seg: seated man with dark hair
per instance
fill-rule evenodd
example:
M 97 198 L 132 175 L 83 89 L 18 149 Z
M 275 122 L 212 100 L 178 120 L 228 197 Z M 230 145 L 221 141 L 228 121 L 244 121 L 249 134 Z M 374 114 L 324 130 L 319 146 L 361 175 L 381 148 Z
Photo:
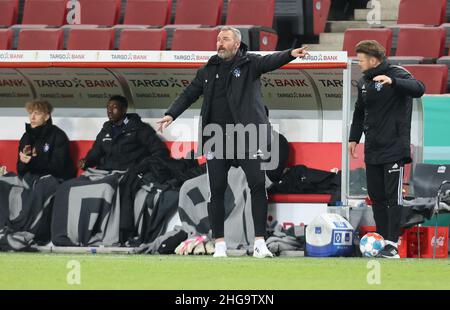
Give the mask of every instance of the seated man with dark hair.
M 116 95 L 110 98 L 107 104 L 107 114 L 109 121 L 105 122 L 102 129 L 98 135 L 92 148 L 84 159 L 80 160 L 78 164 L 80 168 L 87 169 L 85 168 L 94 167 L 104 170 L 122 170 L 135 169 L 142 161 L 150 156 L 169 157 L 168 149 L 150 125 L 141 121 L 141 118 L 136 114 L 127 114 L 128 103 L 125 97 Z M 143 169 L 146 167 L 139 167 Z
M 75 167 L 70 155 L 70 148 L 69 141 L 65 133 L 52 123 L 51 115 L 53 108 L 49 102 L 41 100 L 34 100 L 27 103 L 26 107 L 29 117 L 30 123 L 26 124 L 26 130 L 21 139 L 19 144 L 17 168 L 18 176 L 10 173 L 0 177 L 0 248 L 20 250 L 26 248 L 33 242 L 44 243 L 50 241 L 50 220 L 53 197 L 60 183 L 75 176 Z M 8 240 L 14 240 L 13 244 Z
M 68 246 L 81 245 L 115 245 L 124 244 L 133 233 L 135 226 L 135 217 L 134 202 L 137 191 L 141 188 L 143 175 L 150 171 L 155 171 L 158 178 L 158 167 L 170 159 L 168 148 L 149 124 L 143 122 L 137 114 L 127 112 L 128 102 L 125 97 L 117 95 L 110 98 L 107 103 L 106 110 L 109 120 L 104 123 L 91 149 L 86 156 L 78 162 L 78 167 L 86 170 L 81 177 L 63 184 L 56 194 L 52 226 L 52 242 L 56 245 Z

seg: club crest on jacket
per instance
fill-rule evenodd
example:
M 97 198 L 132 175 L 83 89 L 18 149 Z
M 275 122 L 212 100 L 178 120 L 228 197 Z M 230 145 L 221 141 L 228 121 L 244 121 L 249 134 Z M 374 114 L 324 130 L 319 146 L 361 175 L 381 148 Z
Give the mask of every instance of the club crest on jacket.
M 240 68 L 236 68 L 233 70 L 233 74 L 236 78 L 240 77 L 241 73 Z
M 376 82 L 375 84 L 375 88 L 376 88 L 378 92 L 381 91 L 381 90 L 383 86 L 384 85 L 380 82 Z

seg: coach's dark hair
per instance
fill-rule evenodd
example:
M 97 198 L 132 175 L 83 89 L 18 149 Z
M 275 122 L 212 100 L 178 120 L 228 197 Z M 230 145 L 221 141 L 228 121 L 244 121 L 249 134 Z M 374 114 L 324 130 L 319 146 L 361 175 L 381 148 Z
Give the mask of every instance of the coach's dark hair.
M 128 101 L 124 96 L 118 95 L 114 95 L 109 98 L 109 101 L 114 101 L 118 103 L 122 108 L 127 109 L 128 107 Z
M 375 40 L 363 40 L 356 45 L 356 53 L 362 53 L 376 58 L 381 61 L 383 61 L 386 57 L 386 51 L 384 47 L 378 42 Z

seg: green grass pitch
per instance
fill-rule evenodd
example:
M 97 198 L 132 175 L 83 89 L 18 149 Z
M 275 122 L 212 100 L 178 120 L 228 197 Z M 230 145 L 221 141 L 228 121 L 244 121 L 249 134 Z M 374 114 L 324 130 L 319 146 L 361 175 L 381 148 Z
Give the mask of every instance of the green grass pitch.
M 330 258 L 280 257 L 272 259 L 257 259 L 250 257 L 232 257 L 221 259 L 214 259 L 210 256 L 174 256 L 79 254 L 75 255 L 30 253 L 0 253 L 0 289 L 172 289 L 176 290 L 195 289 L 203 290 L 216 289 L 247 289 L 251 290 L 304 289 L 450 289 L 450 259 L 426 259 L 376 260 L 375 267 L 369 259 L 357 258 Z M 79 263 L 79 276 L 80 284 L 68 284 L 67 279 L 70 272 L 75 270 L 71 262 Z M 367 278 L 373 279 L 371 272 L 377 272 L 379 266 L 379 283 L 369 284 Z

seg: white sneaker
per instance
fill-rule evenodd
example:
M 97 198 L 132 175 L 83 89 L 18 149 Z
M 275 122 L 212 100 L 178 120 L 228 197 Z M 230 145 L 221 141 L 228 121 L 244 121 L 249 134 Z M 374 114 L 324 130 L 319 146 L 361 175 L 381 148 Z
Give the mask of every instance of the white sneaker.
M 2 176 L 6 174 L 7 172 L 6 166 L 1 166 L 0 169 L 0 176 Z
M 262 240 L 256 240 L 254 246 L 253 257 L 260 258 L 264 258 L 268 257 L 272 259 L 273 255 L 269 250 L 264 240 L 260 239 Z
M 225 242 L 223 241 L 221 242 L 219 242 L 215 243 L 215 247 L 213 257 L 216 258 L 223 257 L 227 257 L 227 253 L 226 252 L 227 248 Z

